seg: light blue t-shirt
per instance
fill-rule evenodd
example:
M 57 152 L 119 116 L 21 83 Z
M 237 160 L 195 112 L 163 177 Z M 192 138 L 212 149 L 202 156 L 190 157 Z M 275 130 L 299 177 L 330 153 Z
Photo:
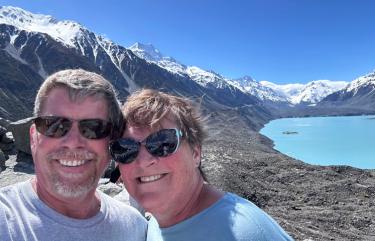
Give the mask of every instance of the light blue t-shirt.
M 148 241 L 267 241 L 289 241 L 293 240 L 277 223 L 276 221 L 251 202 L 231 193 L 226 193 L 221 199 L 208 208 L 197 214 L 173 226 L 166 228 L 160 228 L 155 218 L 150 217 L 147 238 Z
M 3 241 L 102 241 L 144 241 L 146 237 L 147 221 L 140 213 L 133 208 L 109 197 L 105 194 L 98 191 L 101 201 L 101 207 L 99 212 L 93 217 L 86 219 L 78 219 L 70 218 L 59 213 L 52 209 L 40 200 L 35 192 L 34 192 L 30 181 L 20 183 L 0 189 L 0 240 Z

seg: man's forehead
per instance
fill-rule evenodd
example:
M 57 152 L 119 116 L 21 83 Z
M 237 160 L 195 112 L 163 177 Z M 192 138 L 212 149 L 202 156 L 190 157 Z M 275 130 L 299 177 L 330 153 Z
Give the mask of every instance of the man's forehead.
M 90 93 L 83 90 L 79 90 L 73 89 L 66 87 L 60 87 L 60 86 L 51 89 L 44 98 L 44 101 L 52 102 L 60 99 L 61 98 L 68 99 L 70 102 L 79 104 L 87 100 L 88 99 L 90 99 L 90 101 L 102 101 L 106 103 L 107 102 L 103 94 L 97 93 Z M 53 98 L 56 97 L 58 98 Z
M 90 95 L 86 96 L 76 96 L 77 98 L 72 97 L 69 93 L 68 89 L 59 87 L 51 90 L 47 96 L 45 97 L 41 112 L 45 114 L 64 114 L 73 111 L 77 112 L 78 111 L 82 112 L 82 114 L 87 113 L 94 116 L 97 115 L 101 117 L 107 117 L 108 113 L 108 105 L 107 101 L 103 97 Z M 96 113 L 89 113 L 91 112 L 98 112 Z

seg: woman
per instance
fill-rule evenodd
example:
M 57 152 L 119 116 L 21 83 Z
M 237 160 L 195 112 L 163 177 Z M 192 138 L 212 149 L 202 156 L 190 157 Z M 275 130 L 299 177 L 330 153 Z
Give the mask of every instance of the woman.
M 127 125 L 122 138 L 112 143 L 110 147 L 111 155 L 119 164 L 122 178 L 128 191 L 152 217 L 149 222 L 148 240 L 182 241 L 187 240 L 227 240 L 259 240 L 292 240 L 280 226 L 268 215 L 249 201 L 231 193 L 225 193 L 216 189 L 204 181 L 204 175 L 200 167 L 202 143 L 206 134 L 203 127 L 203 121 L 196 108 L 186 99 L 153 90 L 142 90 L 131 95 L 123 107 L 123 112 L 126 119 Z

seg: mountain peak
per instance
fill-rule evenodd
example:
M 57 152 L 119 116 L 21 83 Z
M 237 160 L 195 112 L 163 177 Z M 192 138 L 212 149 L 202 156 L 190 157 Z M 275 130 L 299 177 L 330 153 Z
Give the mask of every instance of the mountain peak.
M 159 50 L 155 48 L 152 44 L 145 44 L 137 42 L 136 43 L 132 45 L 129 49 L 134 52 L 134 53 L 140 57 L 145 59 L 149 61 L 159 61 L 163 59 L 164 57 Z
M 0 9 L 0 22 L 3 23 L 8 23 L 16 26 L 19 27 L 25 28 L 31 25 L 36 22 L 45 24 L 47 23 L 51 23 L 56 24 L 57 22 L 58 21 L 51 16 L 50 15 L 34 14 L 23 9 L 17 7 L 9 6 L 1 6 Z
M 352 91 L 357 92 L 359 88 L 370 85 L 375 86 L 375 71 L 374 71 L 367 74 L 356 79 L 349 84 L 346 89 L 348 91 Z
M 247 75 L 246 75 L 242 77 L 234 80 L 234 81 L 238 82 L 241 86 L 246 86 L 250 85 L 254 82 L 256 82 L 253 78 Z
M 5 24 L 12 25 L 21 30 L 24 30 L 32 32 L 39 32 L 44 33 L 49 35 L 58 41 L 62 42 L 67 45 L 74 46 L 74 40 L 77 35 L 85 28 L 76 22 L 67 20 L 63 21 L 59 21 L 49 15 L 37 14 L 32 13 L 17 7 L 8 6 L 0 7 L 0 23 Z

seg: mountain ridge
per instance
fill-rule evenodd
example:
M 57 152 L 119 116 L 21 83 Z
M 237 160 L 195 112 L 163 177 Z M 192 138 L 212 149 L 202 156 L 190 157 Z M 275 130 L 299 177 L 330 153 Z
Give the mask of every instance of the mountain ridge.
M 151 44 L 146 44 L 136 43 L 129 47 L 138 57 L 143 58 L 147 61 L 154 63 L 171 72 L 182 75 L 187 75 L 201 85 L 206 85 L 209 83 L 216 83 L 216 86 L 223 86 L 227 84 L 234 86 L 244 92 L 255 96 L 263 101 L 278 102 L 288 103 L 293 105 L 304 104 L 316 104 L 328 95 L 344 88 L 349 83 L 345 81 L 317 80 L 313 80 L 305 84 L 288 84 L 280 85 L 265 81 L 258 82 L 249 76 L 245 76 L 237 79 L 230 79 L 210 70 L 204 70 L 196 66 L 187 66 L 179 62 L 172 57 L 165 56 L 156 48 Z

